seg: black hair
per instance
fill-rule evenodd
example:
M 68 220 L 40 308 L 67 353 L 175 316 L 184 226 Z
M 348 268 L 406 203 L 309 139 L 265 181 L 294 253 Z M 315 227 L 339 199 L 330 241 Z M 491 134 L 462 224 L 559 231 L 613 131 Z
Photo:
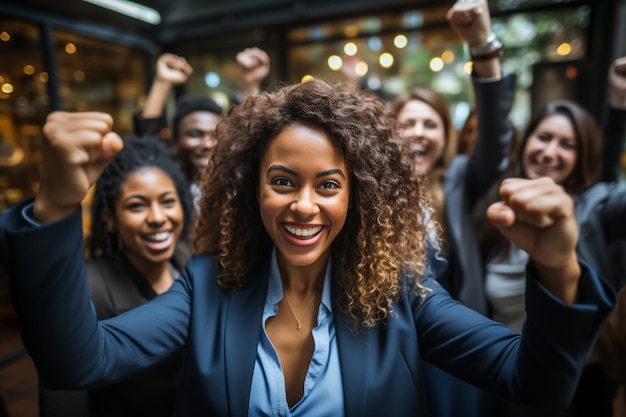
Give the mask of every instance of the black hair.
M 180 124 L 183 118 L 196 111 L 205 111 L 213 113 L 222 117 L 223 109 L 213 100 L 206 96 L 193 95 L 191 96 L 184 96 L 179 100 L 177 104 L 172 126 L 172 131 L 174 140 L 177 140 L 180 133 Z
M 143 167 L 155 167 L 160 169 L 170 177 L 176 189 L 182 207 L 184 218 L 181 236 L 186 236 L 193 214 L 193 206 L 189 183 L 172 158 L 172 154 L 164 141 L 156 137 L 145 137 L 129 136 L 124 139 L 124 148 L 109 164 L 105 169 L 96 184 L 91 210 L 91 230 L 89 244 L 89 253 L 90 257 L 108 253 L 115 253 L 119 251 L 116 234 L 108 231 L 106 219 L 106 214 L 114 212 L 114 205 L 122 184 L 130 174 Z

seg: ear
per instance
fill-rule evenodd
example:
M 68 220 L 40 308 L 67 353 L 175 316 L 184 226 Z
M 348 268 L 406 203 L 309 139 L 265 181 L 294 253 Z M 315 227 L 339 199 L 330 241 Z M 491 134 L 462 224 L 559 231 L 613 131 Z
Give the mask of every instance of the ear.
M 108 232 L 112 234 L 117 232 L 117 225 L 116 221 L 114 217 L 110 212 L 109 210 L 106 210 L 105 213 L 106 224 Z
M 178 156 L 176 157 L 181 157 L 180 153 L 181 151 L 181 147 L 178 139 L 177 139 L 170 141 L 171 151 L 172 149 L 172 154 Z

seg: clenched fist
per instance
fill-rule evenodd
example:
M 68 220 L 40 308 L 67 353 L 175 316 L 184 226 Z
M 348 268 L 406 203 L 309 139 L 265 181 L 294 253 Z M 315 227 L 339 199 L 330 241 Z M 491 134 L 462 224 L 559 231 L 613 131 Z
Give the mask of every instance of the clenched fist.
M 548 290 L 568 304 L 575 302 L 580 274 L 580 268 L 575 250 L 578 240 L 578 227 L 575 216 L 573 200 L 562 187 L 547 177 L 535 179 L 510 178 L 503 181 L 500 187 L 501 202 L 495 203 L 488 208 L 487 217 L 511 243 L 528 253 L 539 273 L 542 283 Z
M 123 149 L 122 137 L 112 131 L 113 120 L 110 115 L 98 112 L 54 112 L 49 115 L 43 128 L 44 136 L 40 186 L 34 202 L 34 215 L 39 222 L 46 223 L 65 217 L 79 208 L 90 187 L 95 183 L 110 160 Z

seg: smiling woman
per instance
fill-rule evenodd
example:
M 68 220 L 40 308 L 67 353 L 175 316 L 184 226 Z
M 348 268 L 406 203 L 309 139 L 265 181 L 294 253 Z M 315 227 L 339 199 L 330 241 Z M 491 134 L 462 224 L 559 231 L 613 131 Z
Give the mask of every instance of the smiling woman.
M 279 254 L 279 267 L 285 269 L 290 265 L 310 265 L 315 259 L 322 268 L 326 265 L 330 253 L 329 248 L 345 224 L 350 193 L 350 183 L 347 169 L 343 156 L 323 130 L 304 124 L 294 124 L 283 131 L 270 143 L 260 165 L 259 201 L 263 223 L 270 236 L 277 246 Z M 308 299 L 305 292 L 302 298 Z
M 164 142 L 156 138 L 128 137 L 125 141 L 124 149 L 109 165 L 96 184 L 92 208 L 91 235 L 89 241 L 90 259 L 87 263 L 90 295 L 99 319 L 106 319 L 143 304 L 168 290 L 187 259 L 186 244 L 182 241 L 189 227 L 192 206 L 188 183 L 171 158 L 171 154 Z M 181 363 L 181 355 L 175 355 L 160 366 L 146 373 L 111 386 L 86 392 L 53 391 L 42 385 L 40 389 L 40 417 L 68 416 L 117 417 L 143 415 L 147 413 L 152 416 L 169 416 L 174 406 Z
M 183 375 L 174 416 L 245 416 L 274 415 L 348 417 L 428 415 L 425 386 L 434 383 L 424 371 L 426 361 L 471 383 L 556 415 L 566 404 L 598 327 L 612 305 L 611 294 L 594 272 L 576 259 L 577 233 L 571 198 L 550 180 L 507 180 L 501 187 L 503 202 L 490 206 L 488 216 L 500 230 L 530 252 L 527 331 L 520 335 L 457 302 L 433 279 L 429 255 L 430 202 L 424 179 L 394 139 L 394 124 L 384 102 L 374 94 L 345 85 L 313 80 L 250 96 L 216 126 L 217 144 L 203 183 L 199 220 L 194 227 L 196 253 L 187 263 L 182 274 L 166 293 L 135 309 L 99 322 L 87 298 L 80 238 L 80 202 L 102 167 L 121 147 L 121 138 L 111 131 L 112 120 L 104 113 L 52 114 L 45 127 L 48 142 L 42 185 L 35 200 L 12 208 L 0 218 L 0 252 L 10 277 L 27 347 L 44 382 L 60 388 L 92 388 L 114 384 L 184 352 Z M 551 372 L 545 373 L 545 362 L 551 362 Z M 564 322 L 580 323 L 574 329 Z

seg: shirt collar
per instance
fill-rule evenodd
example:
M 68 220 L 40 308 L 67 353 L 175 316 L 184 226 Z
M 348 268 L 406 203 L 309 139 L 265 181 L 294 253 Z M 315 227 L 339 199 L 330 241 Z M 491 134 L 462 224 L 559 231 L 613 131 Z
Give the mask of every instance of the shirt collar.
M 270 273 L 268 287 L 268 292 L 266 302 L 267 305 L 275 305 L 282 300 L 283 296 L 282 284 L 281 281 L 280 274 L 277 262 L 277 248 L 274 246 L 272 251 Z M 331 300 L 331 282 L 332 270 L 330 256 L 327 264 L 322 292 L 321 303 L 332 313 Z

